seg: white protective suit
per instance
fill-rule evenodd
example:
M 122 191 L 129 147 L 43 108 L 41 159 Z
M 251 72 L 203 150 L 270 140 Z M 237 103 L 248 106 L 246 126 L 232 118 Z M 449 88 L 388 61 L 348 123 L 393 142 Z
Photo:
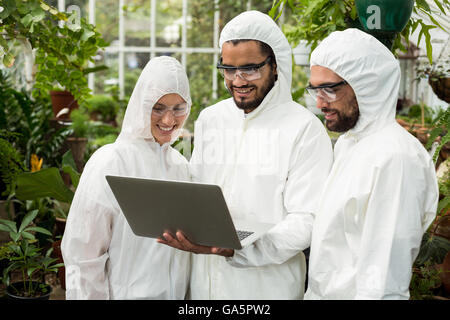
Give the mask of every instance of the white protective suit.
M 287 40 L 279 28 L 269 16 L 257 11 L 249 11 L 236 16 L 223 29 L 219 43 L 222 48 L 223 43 L 232 39 L 253 39 L 267 43 L 273 50 L 276 57 L 278 80 L 259 106 L 247 115 L 235 105 L 233 98 L 226 99 L 201 111 L 195 127 L 194 148 L 190 164 L 193 180 L 220 185 L 233 218 L 238 218 L 276 224 L 267 234 L 251 245 L 236 251 L 231 259 L 213 255 L 194 255 L 190 291 L 192 299 L 299 299 L 303 298 L 306 266 L 303 250 L 309 247 L 314 213 L 317 207 L 320 194 L 332 163 L 332 149 L 330 140 L 321 122 L 308 110 L 292 100 L 291 93 L 292 54 Z
M 408 299 L 412 265 L 418 253 L 422 236 L 434 218 L 437 206 L 438 190 L 433 162 L 423 146 L 395 121 L 396 107 L 400 82 L 400 68 L 398 62 L 387 48 L 373 37 L 357 29 L 348 29 L 342 32 L 334 32 L 315 49 L 311 56 L 311 66 L 318 65 L 330 69 L 348 82 L 356 94 L 360 115 L 355 127 L 340 136 L 334 148 L 334 163 L 326 184 L 314 225 L 309 264 L 308 289 L 304 299 Z
M 188 286 L 190 270 L 190 254 L 157 243 L 155 239 L 135 236 L 129 226 L 104 176 L 112 175 L 190 181 L 188 163 L 182 155 L 167 143 L 160 146 L 152 136 L 150 126 L 153 105 L 165 94 L 177 93 L 191 106 L 188 80 L 182 65 L 172 57 L 158 57 L 149 61 L 141 73 L 126 110 L 121 132 L 115 143 L 103 146 L 94 153 L 85 166 L 71 206 L 62 243 L 62 251 L 66 269 L 66 299 L 184 299 Z M 178 137 L 176 133 L 172 138 L 172 142 Z

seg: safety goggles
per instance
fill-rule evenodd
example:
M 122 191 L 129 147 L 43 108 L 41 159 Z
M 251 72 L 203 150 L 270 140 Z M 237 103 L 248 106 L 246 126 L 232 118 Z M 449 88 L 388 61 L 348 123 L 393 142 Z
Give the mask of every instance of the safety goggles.
M 152 114 L 156 116 L 161 117 L 165 115 L 166 113 L 170 111 L 175 117 L 179 117 L 184 116 L 187 114 L 188 110 L 187 103 L 183 103 L 172 106 L 166 106 L 162 104 L 158 103 L 156 103 L 152 109 Z
M 269 56 L 266 60 L 259 64 L 254 64 L 243 66 L 238 67 L 223 65 L 219 63 L 217 64 L 217 68 L 225 79 L 231 81 L 235 80 L 237 76 L 240 76 L 243 80 L 247 81 L 251 81 L 256 80 L 261 78 L 261 68 L 272 60 L 272 56 Z
M 337 91 L 338 91 L 336 88 L 342 85 L 344 85 L 348 84 L 344 79 L 343 81 L 336 83 L 317 86 L 316 87 L 310 86 L 306 87 L 306 89 L 311 96 L 316 100 L 320 97 L 322 99 L 329 103 L 336 101 L 340 98 Z

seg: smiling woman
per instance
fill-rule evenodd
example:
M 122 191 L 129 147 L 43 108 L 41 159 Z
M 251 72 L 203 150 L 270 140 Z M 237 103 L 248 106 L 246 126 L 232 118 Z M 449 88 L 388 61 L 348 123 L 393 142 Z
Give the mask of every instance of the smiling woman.
M 155 140 L 161 145 L 168 143 L 172 140 L 173 134 L 176 134 L 181 128 L 187 116 L 188 107 L 186 102 L 180 95 L 173 93 L 165 95 L 158 100 L 153 107 L 151 115 L 151 133 Z
M 185 158 L 169 144 L 176 139 L 181 128 L 189 113 L 191 101 L 187 76 L 181 64 L 174 58 L 163 56 L 150 59 L 140 75 L 127 107 L 120 134 L 114 143 L 102 146 L 91 156 L 84 169 L 69 212 L 61 248 L 66 268 L 66 299 L 185 299 L 190 272 L 190 254 L 159 245 L 155 239 L 136 236 L 130 228 L 105 178 L 108 175 L 169 180 L 190 181 L 188 164 Z

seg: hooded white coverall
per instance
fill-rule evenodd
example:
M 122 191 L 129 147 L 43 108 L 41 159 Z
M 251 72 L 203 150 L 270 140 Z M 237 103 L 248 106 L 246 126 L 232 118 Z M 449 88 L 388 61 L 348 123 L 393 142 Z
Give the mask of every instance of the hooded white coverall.
M 320 194 L 332 163 L 332 149 L 330 140 L 321 122 L 310 111 L 293 101 L 290 93 L 291 85 L 292 59 L 291 50 L 287 40 L 279 28 L 269 16 L 256 11 L 249 11 L 238 15 L 225 26 L 220 37 L 220 46 L 232 39 L 252 39 L 264 42 L 272 48 L 276 57 L 278 80 L 259 106 L 247 115 L 235 105 L 233 98 L 226 99 L 201 111 L 195 127 L 194 148 L 191 160 L 191 173 L 196 181 L 218 184 L 222 189 L 233 219 L 255 220 L 276 225 L 265 236 L 241 250 L 236 250 L 232 258 L 210 255 L 193 255 L 193 266 L 190 285 L 190 298 L 195 299 L 299 299 L 303 298 L 306 266 L 303 250 L 309 247 L 314 213 L 317 207 Z
M 340 136 L 334 148 L 334 163 L 326 184 L 314 224 L 310 254 L 308 288 L 304 299 L 408 299 L 412 265 L 419 251 L 422 236 L 435 217 L 438 198 L 438 189 L 433 162 L 421 143 L 397 123 L 395 117 L 400 80 L 400 65 L 390 51 L 375 38 L 357 29 L 348 29 L 342 32 L 334 32 L 315 49 L 311 56 L 311 66 L 317 65 L 328 68 L 347 81 L 356 94 L 360 115 L 355 127 Z
M 62 251 L 66 269 L 66 299 L 185 299 L 190 273 L 190 254 L 157 243 L 155 239 L 136 236 L 129 226 L 104 176 L 110 175 L 190 181 L 188 164 L 184 157 L 167 143 L 160 146 L 151 135 L 151 114 L 153 106 L 162 96 L 171 93 L 177 93 L 191 106 L 188 79 L 181 64 L 172 57 L 158 57 L 149 61 L 141 73 L 126 110 L 121 132 L 115 143 L 103 146 L 94 153 L 85 166 L 69 212 L 62 244 Z M 172 142 L 177 138 L 178 132 L 172 136 Z

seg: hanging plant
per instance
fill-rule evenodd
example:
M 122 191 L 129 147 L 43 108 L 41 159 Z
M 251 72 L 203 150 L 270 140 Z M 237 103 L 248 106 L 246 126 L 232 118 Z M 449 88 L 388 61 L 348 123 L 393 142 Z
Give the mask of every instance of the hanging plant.
M 297 46 L 300 40 L 307 40 L 308 44 L 312 44 L 312 51 L 318 45 L 320 41 L 335 31 L 344 30 L 352 27 L 364 30 L 364 26 L 360 23 L 358 13 L 357 7 L 354 0 L 332 1 L 334 0 L 305 0 L 301 1 L 287 0 L 277 0 L 268 14 L 275 20 L 279 18 L 286 5 L 290 7 L 293 13 L 293 16 L 296 21 L 295 25 L 287 25 L 283 26 L 283 30 L 290 43 L 294 46 Z M 417 14 L 421 14 L 426 16 L 431 20 L 432 24 L 427 24 L 424 20 L 413 15 L 410 17 L 402 31 L 396 34 L 392 41 L 391 51 L 395 53 L 397 49 L 406 52 L 407 48 L 404 47 L 403 43 L 409 43 L 409 36 L 414 33 L 416 29 L 419 30 L 418 46 L 423 38 L 425 39 L 428 59 L 432 64 L 432 50 L 430 30 L 435 28 L 439 28 L 447 32 L 449 31 L 444 29 L 435 18 L 435 14 L 447 15 L 450 8 L 450 0 L 433 0 L 439 11 L 438 13 L 432 11 L 426 0 L 416 0 L 411 11 Z M 394 0 L 378 0 L 378 2 L 389 2 Z M 381 19 L 387 17 L 380 12 Z
M 36 81 L 33 93 L 38 96 L 45 95 L 56 86 L 68 91 L 80 102 L 90 96 L 90 90 L 85 75 L 92 72 L 106 69 L 106 66 L 97 66 L 89 69 L 88 62 L 94 62 L 93 58 L 97 53 L 99 49 L 103 49 L 107 44 L 96 30 L 94 25 L 87 23 L 85 19 L 76 16 L 76 10 L 69 15 L 62 13 L 42 0 L 31 0 L 27 1 L 17 0 L 3 0 L 1 6 L 0 18 L 2 22 L 0 26 L 0 46 L 3 51 L 2 60 L 4 66 L 10 67 L 14 64 L 15 58 L 11 48 L 16 41 L 23 41 L 30 44 L 32 49 L 37 49 L 35 61 L 37 67 Z

